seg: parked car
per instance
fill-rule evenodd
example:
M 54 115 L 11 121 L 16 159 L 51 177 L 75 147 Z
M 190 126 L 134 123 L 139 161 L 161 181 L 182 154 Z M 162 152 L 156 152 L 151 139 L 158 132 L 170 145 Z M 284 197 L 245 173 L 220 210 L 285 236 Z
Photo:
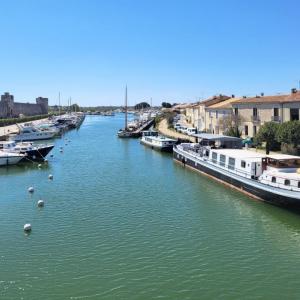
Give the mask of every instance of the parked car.
M 187 132 L 188 135 L 192 135 L 197 133 L 197 129 L 195 128 L 187 128 L 186 134 Z

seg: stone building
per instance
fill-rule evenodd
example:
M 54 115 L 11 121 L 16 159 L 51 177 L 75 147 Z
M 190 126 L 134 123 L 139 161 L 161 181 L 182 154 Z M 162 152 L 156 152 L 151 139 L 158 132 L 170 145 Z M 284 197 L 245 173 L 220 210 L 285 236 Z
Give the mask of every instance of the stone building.
M 300 92 L 295 89 L 292 89 L 290 94 L 286 95 L 282 95 L 266 96 L 262 95 L 250 98 L 243 98 L 239 100 L 232 103 L 233 113 L 235 117 L 239 117 L 241 121 L 239 127 L 242 132 L 242 137 L 252 137 L 256 135 L 261 125 L 262 125 L 266 122 L 274 121 L 275 122 L 281 123 L 294 120 L 300 120 L 299 116 L 300 114 Z
M 1 95 L 0 108 L 0 118 L 9 118 L 18 117 L 21 115 L 28 116 L 41 115 L 48 114 L 48 98 L 38 97 L 35 104 L 31 103 L 24 103 L 14 102 L 14 96 L 7 93 L 3 94 L 5 95 Z
M 224 133 L 232 123 L 233 118 L 233 114 L 232 105 L 236 102 L 240 100 L 240 98 L 237 98 L 233 97 L 211 105 L 205 108 L 205 126 L 206 132 L 212 133 L 215 134 L 224 134 Z

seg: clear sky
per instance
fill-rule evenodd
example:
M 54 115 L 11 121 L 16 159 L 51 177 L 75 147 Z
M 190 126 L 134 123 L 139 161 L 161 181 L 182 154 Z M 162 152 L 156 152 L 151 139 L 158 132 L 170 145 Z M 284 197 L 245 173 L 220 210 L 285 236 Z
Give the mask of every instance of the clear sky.
M 300 78 L 300 0 L 212 0 L 208 1 L 194 0 L 139 0 L 135 1 L 99 0 L 0 0 L 0 93 L 8 91 L 14 94 L 16 101 L 32 102 L 38 96 L 49 97 L 50 104 L 58 104 L 58 91 L 62 93 L 62 102 L 66 104 L 69 96 L 80 105 L 121 105 L 124 101 L 124 88 L 127 83 L 130 105 L 153 98 L 153 104 L 159 104 L 163 101 L 178 102 L 191 102 L 216 94 L 254 95 L 261 92 L 268 94 L 283 92 L 289 92 L 292 87 L 298 87 Z

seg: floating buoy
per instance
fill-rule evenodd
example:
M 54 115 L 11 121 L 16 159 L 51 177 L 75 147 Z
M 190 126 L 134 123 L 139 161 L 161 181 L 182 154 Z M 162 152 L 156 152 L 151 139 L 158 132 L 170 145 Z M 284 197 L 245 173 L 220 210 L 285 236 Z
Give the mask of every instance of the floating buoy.
M 44 201 L 42 200 L 38 200 L 38 204 L 37 202 L 38 207 L 43 207 L 44 205 Z
M 60 149 L 61 154 L 63 151 L 63 149 Z
M 38 168 L 41 168 L 42 166 L 42 164 L 38 164 Z
M 23 227 L 25 232 L 30 232 L 32 228 L 30 223 L 28 223 L 23 226 L 25 227 Z
M 48 178 L 49 180 L 53 180 L 53 175 L 51 174 L 49 174 Z
M 34 192 L 34 188 L 33 187 L 29 187 L 28 190 L 29 193 L 33 193 Z
M 54 155 L 52 154 L 50 156 L 52 159 Z

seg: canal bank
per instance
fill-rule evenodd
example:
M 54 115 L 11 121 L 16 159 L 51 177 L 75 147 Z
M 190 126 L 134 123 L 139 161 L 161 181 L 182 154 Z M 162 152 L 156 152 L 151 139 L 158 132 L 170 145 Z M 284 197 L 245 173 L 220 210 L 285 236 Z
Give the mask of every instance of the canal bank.
M 300 273 L 300 221 L 298 216 L 281 209 L 254 201 L 207 178 L 185 169 L 174 163 L 171 155 L 158 152 L 140 145 L 138 140 L 117 139 L 115 132 L 124 124 L 123 114 L 114 117 L 88 116 L 80 129 L 67 132 L 65 138 L 72 141 L 66 147 L 64 139 L 55 140 L 54 156 L 47 166 L 40 169 L 28 165 L 0 169 L 1 190 L 0 205 L 0 224 L 2 231 L 2 241 L 0 267 L 0 293 L 1 299 L 105 299 L 153 299 L 157 298 L 176 299 L 233 299 L 280 299 L 284 298 L 297 299 L 300 292 L 298 277 Z M 34 228 L 29 236 L 23 234 L 23 225 L 29 220 Z M 36 209 L 36 201 L 41 197 L 45 202 L 45 209 Z M 32 185 L 36 188 L 33 195 L 28 194 L 27 187 Z M 49 172 L 55 176 L 53 181 L 48 180 Z M 58 152 L 61 146 L 65 148 L 63 153 Z

